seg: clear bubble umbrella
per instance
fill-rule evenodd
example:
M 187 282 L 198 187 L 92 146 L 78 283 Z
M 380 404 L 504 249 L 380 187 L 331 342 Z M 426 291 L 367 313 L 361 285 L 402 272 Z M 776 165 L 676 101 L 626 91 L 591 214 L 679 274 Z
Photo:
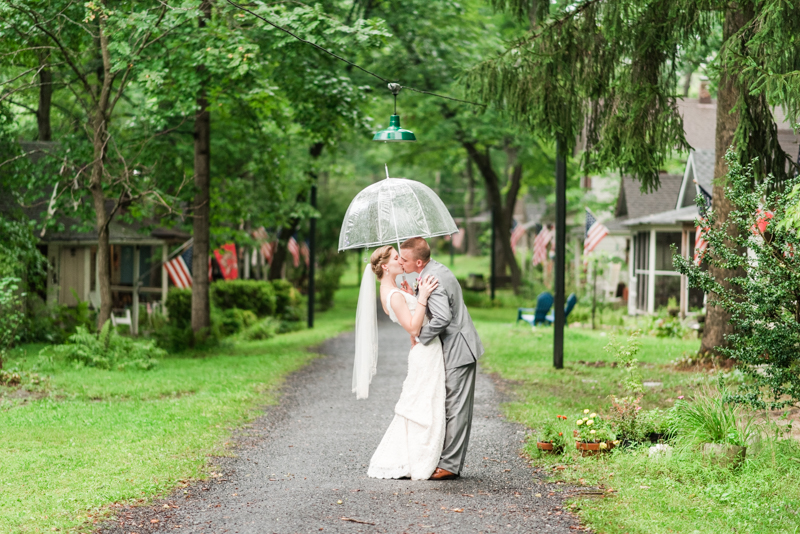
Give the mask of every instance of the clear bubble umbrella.
M 435 192 L 425 185 L 419 182 L 402 178 L 390 178 L 387 165 L 386 170 L 386 179 L 369 186 L 360 192 L 350 203 L 343 222 L 339 240 L 339 251 L 360 248 L 369 248 L 389 244 L 399 244 L 406 239 L 413 237 L 428 238 L 454 234 L 458 232 L 456 224 L 442 201 Z

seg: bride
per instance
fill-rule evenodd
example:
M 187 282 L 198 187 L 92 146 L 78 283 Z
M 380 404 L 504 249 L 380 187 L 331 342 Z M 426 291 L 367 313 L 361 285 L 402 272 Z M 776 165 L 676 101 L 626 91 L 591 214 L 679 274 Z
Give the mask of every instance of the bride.
M 438 337 L 427 345 L 414 343 L 409 353 L 408 370 L 400 398 L 395 407 L 395 416 L 370 462 L 368 477 L 388 479 L 410 478 L 414 480 L 427 480 L 437 467 L 442 449 L 445 435 L 445 373 L 441 342 Z M 427 297 L 438 287 L 438 281 L 429 276 L 419 282 L 417 297 L 396 286 L 396 277 L 404 272 L 399 262 L 398 252 L 391 246 L 384 246 L 374 252 L 364 274 L 359 299 L 356 324 L 356 357 L 354 370 L 353 389 L 358 398 L 367 398 L 370 381 L 377 364 L 377 331 L 375 277 L 380 280 L 381 305 L 393 322 L 398 323 L 415 339 L 426 320 Z

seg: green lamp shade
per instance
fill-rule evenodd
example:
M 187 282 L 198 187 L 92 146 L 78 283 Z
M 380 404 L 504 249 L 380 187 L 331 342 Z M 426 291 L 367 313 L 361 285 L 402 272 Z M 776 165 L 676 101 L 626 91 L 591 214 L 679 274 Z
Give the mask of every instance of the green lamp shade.
M 390 118 L 390 123 L 389 127 L 376 133 L 373 138 L 373 141 L 394 142 L 407 142 L 416 141 L 416 137 L 412 131 L 404 129 L 400 127 L 400 115 L 392 115 Z

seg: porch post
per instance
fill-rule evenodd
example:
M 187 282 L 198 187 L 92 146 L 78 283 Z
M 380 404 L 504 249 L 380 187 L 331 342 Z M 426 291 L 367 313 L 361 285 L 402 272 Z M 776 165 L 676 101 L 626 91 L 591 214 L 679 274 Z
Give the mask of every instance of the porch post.
M 681 319 L 685 319 L 688 309 L 688 281 L 686 275 L 680 274 L 680 315 Z M 686 228 L 682 228 L 681 251 L 682 258 L 687 258 L 689 250 L 689 234 Z
M 656 230 L 650 230 L 649 256 L 648 267 L 648 278 L 647 311 L 649 314 L 653 314 L 655 310 L 655 280 L 656 248 Z
M 139 308 L 139 287 L 140 283 L 139 279 L 140 275 L 140 248 L 138 245 L 134 245 L 133 262 L 133 294 L 132 299 L 133 303 L 132 318 L 132 322 L 130 327 L 130 331 L 133 336 L 138 336 Z
M 161 301 L 162 307 L 165 306 L 167 296 L 168 288 L 168 276 L 166 268 L 164 265 L 167 261 L 168 257 L 168 245 L 165 243 L 162 247 L 161 274 L 162 272 L 161 283 L 161 293 L 162 297 Z
M 89 301 L 89 297 L 91 284 L 91 246 L 85 246 L 84 249 L 84 286 L 83 295 L 80 296 L 83 301 Z
M 637 305 L 638 291 L 636 267 L 636 260 L 638 252 L 636 248 L 637 241 L 635 232 L 631 232 L 630 249 L 628 257 L 629 272 L 628 283 L 628 315 L 636 315 Z

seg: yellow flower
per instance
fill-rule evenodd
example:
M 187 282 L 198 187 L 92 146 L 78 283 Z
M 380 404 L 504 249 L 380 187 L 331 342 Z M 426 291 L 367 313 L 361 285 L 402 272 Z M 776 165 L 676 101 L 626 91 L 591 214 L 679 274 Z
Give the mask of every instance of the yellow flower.
M 595 430 L 591 430 L 590 433 L 591 434 L 595 434 L 596 432 Z
M 578 419 L 576 423 L 577 425 L 581 425 L 583 424 L 583 420 L 579 419 L 579 421 Z
M 583 412 L 583 413 L 587 414 L 591 411 L 589 409 L 585 409 Z
M 597 414 L 595 413 L 591 413 L 589 417 L 593 418 L 597 417 Z
M 599 445 L 599 449 L 605 449 L 607 448 L 607 444 L 603 442 L 602 441 Z
M 586 421 L 587 426 L 588 425 L 592 425 L 594 422 L 594 420 L 590 419 Z
M 613 441 L 614 446 L 615 445 L 617 445 L 621 442 L 618 440 L 617 440 Z

